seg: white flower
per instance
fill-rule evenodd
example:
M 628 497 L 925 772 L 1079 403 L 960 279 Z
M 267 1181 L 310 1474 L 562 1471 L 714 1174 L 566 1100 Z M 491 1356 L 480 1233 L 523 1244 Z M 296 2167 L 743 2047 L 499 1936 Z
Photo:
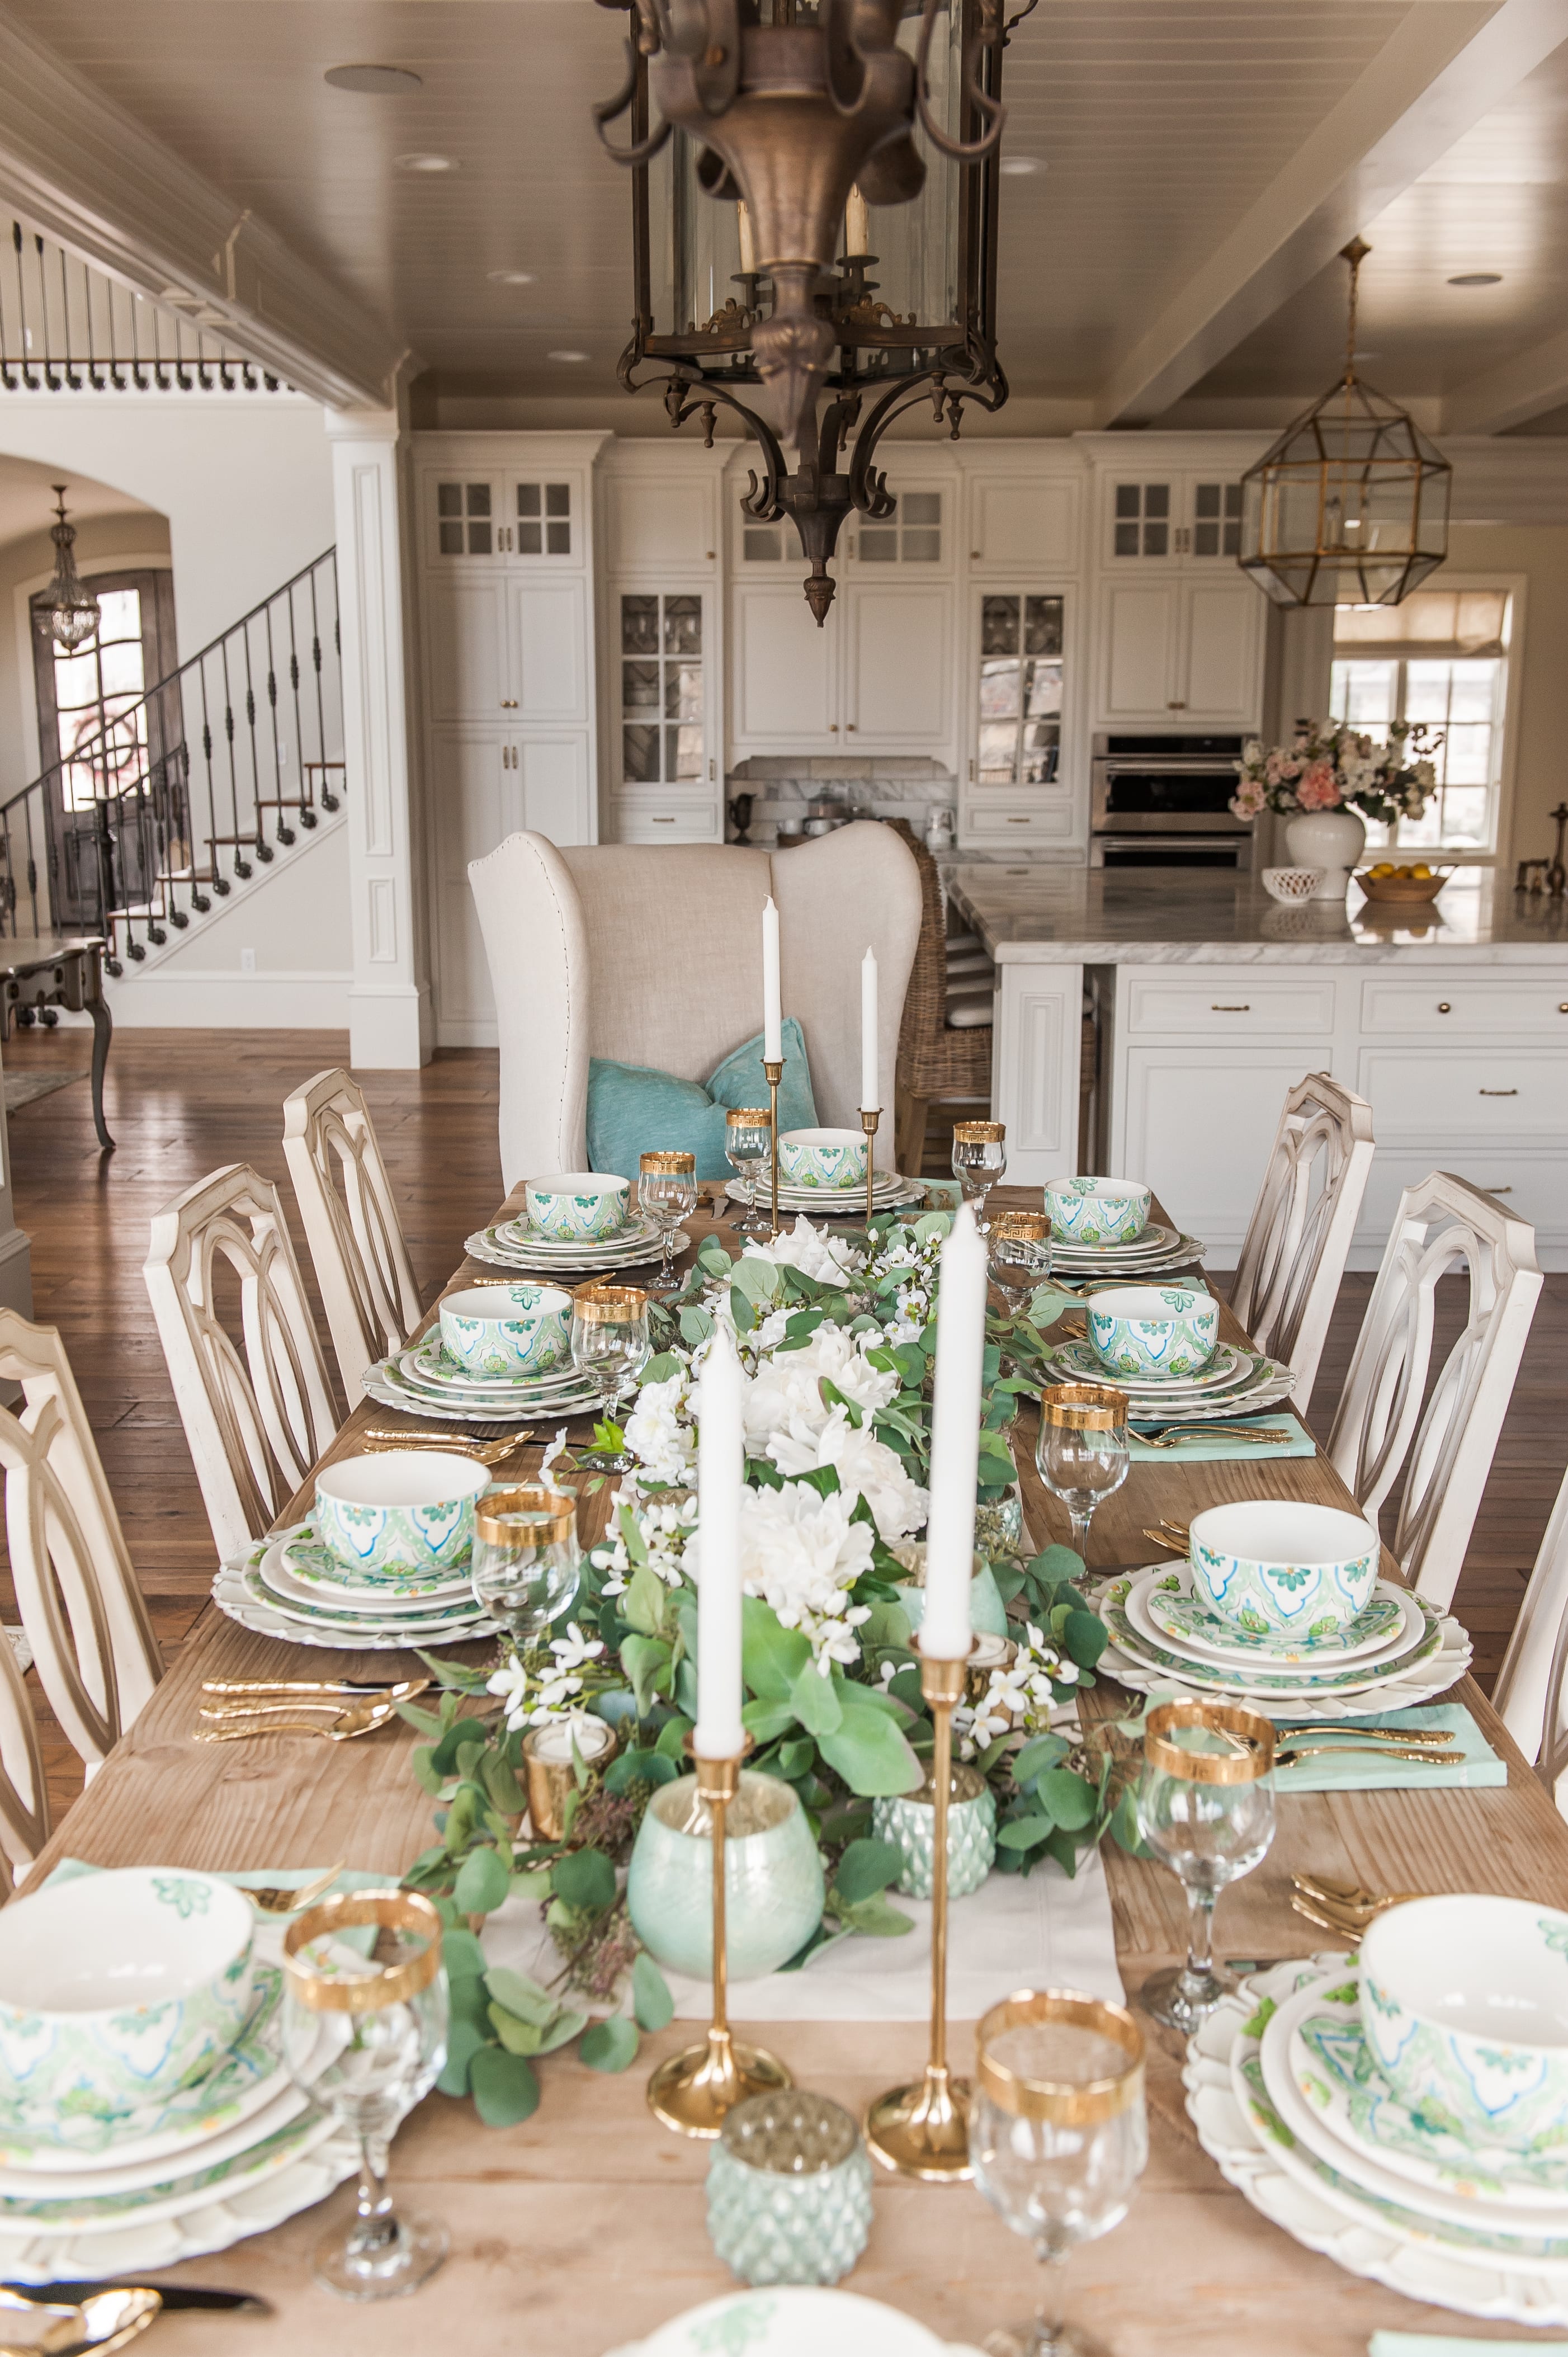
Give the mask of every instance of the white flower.
M 694 1495 L 642 1501 L 632 1483 L 623 1483 L 612 1501 L 612 1515 L 606 1540 L 591 1552 L 595 1566 L 607 1574 L 602 1593 L 612 1598 L 625 1592 L 635 1562 L 624 1529 L 623 1515 L 629 1514 L 651 1570 L 668 1587 L 678 1588 L 682 1583 L 682 1558 L 696 1519 L 697 1506 Z
M 627 1444 L 653 1480 L 673 1485 L 682 1485 L 690 1479 L 695 1458 L 696 1437 L 693 1425 L 683 1414 L 689 1373 L 684 1371 L 662 1381 L 643 1385 L 623 1427 Z
M 774 1435 L 766 1451 L 785 1476 L 797 1476 L 829 1465 L 834 1468 L 848 1508 L 862 1495 L 871 1510 L 879 1535 L 888 1544 L 911 1534 L 924 1525 L 929 1511 L 929 1494 L 909 1478 L 898 1455 L 867 1428 L 855 1429 L 843 1408 L 836 1408 L 818 1433 L 794 1430 Z
M 850 1522 L 853 1501 L 840 1494 L 823 1498 L 811 1487 L 787 1481 L 782 1489 L 744 1491 L 740 1522 L 740 1567 L 743 1591 L 768 1601 L 783 1626 L 800 1630 L 811 1641 L 819 1669 L 825 1677 L 833 1660 L 849 1666 L 859 1660 L 859 1645 L 852 1631 L 869 1617 L 869 1608 L 850 1605 L 848 1588 L 872 1564 L 872 1534 L 865 1523 Z
M 579 1624 L 573 1622 L 568 1625 L 566 1636 L 551 1640 L 550 1650 L 554 1656 L 558 1673 L 574 1671 L 603 1654 L 605 1648 L 602 1641 L 585 1641 Z
M 775 1265 L 789 1265 L 817 1282 L 838 1282 L 848 1276 L 859 1265 L 860 1258 L 844 1240 L 832 1236 L 827 1230 L 816 1228 L 805 1214 L 800 1214 L 792 1230 L 786 1229 L 772 1242 L 747 1241 L 745 1257 Z
M 897 1374 L 872 1368 L 865 1351 L 880 1342 L 880 1335 L 851 1335 L 830 1321 L 822 1324 L 801 1349 L 778 1351 L 760 1364 L 747 1389 L 745 1406 L 746 1437 L 754 1452 L 780 1429 L 802 1436 L 823 1427 L 833 1412 L 823 1399 L 821 1387 L 824 1377 L 845 1397 L 871 1415 L 891 1402 L 900 1389 Z
M 505 1698 L 505 1721 L 509 1730 L 525 1724 L 532 1680 L 522 1663 L 514 1657 L 493 1673 L 487 1683 L 487 1691 Z

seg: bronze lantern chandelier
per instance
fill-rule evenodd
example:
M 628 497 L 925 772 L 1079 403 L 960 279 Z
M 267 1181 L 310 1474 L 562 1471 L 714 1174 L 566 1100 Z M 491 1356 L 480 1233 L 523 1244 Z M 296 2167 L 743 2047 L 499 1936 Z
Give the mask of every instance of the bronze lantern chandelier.
M 804 593 L 821 626 L 835 592 L 828 564 L 848 515 L 886 520 L 897 508 L 875 456 L 891 425 L 923 401 L 956 439 L 966 401 L 994 414 L 1009 391 L 995 351 L 997 176 L 1003 48 L 1033 0 L 1004 22 L 1003 0 L 599 0 L 631 15 L 626 81 L 616 97 L 595 110 L 602 138 L 633 174 L 635 324 L 618 371 L 628 393 L 659 382 L 673 427 L 700 414 L 710 448 L 720 405 L 737 414 L 761 456 L 742 508 L 758 524 L 791 518 L 811 566 Z M 617 146 L 605 126 L 628 114 L 630 145 Z
M 1445 559 L 1452 468 L 1405 411 L 1358 378 L 1355 351 L 1359 266 L 1371 249 L 1359 236 L 1341 252 L 1350 269 L 1347 351 L 1343 375 L 1243 477 L 1240 565 L 1278 605 L 1398 604 Z

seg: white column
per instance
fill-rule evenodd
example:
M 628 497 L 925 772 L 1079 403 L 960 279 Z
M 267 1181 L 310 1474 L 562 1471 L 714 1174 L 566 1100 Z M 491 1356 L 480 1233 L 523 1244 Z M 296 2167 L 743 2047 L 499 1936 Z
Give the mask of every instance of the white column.
M 327 430 L 332 442 L 341 644 L 353 979 L 350 987 L 350 1061 L 356 1068 L 412 1069 L 429 1060 L 432 1021 L 418 901 L 419 843 L 411 791 L 407 648 L 398 473 L 399 414 L 390 409 L 328 413 Z

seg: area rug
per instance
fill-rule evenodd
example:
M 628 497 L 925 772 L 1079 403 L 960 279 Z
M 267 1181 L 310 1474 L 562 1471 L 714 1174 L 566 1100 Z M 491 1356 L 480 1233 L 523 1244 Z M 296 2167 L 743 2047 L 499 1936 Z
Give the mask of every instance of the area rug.
M 30 1073 L 6 1071 L 4 1075 L 4 1103 L 7 1117 L 25 1105 L 89 1077 L 88 1070 L 84 1068 L 75 1071 Z

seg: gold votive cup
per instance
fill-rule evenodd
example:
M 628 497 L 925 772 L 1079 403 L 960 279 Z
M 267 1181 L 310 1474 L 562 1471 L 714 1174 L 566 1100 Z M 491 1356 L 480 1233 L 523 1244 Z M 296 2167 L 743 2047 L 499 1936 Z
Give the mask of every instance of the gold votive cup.
M 570 1754 L 564 1760 L 540 1759 L 537 1747 L 541 1739 L 554 1730 L 537 1726 L 528 1730 L 522 1748 L 529 1814 L 536 1840 L 553 1842 L 563 1839 L 566 1801 L 575 1787 L 574 1764 Z M 609 1763 L 618 1746 L 615 1730 L 604 1720 L 587 1718 L 575 1729 L 578 1750 L 586 1765 L 602 1769 Z

